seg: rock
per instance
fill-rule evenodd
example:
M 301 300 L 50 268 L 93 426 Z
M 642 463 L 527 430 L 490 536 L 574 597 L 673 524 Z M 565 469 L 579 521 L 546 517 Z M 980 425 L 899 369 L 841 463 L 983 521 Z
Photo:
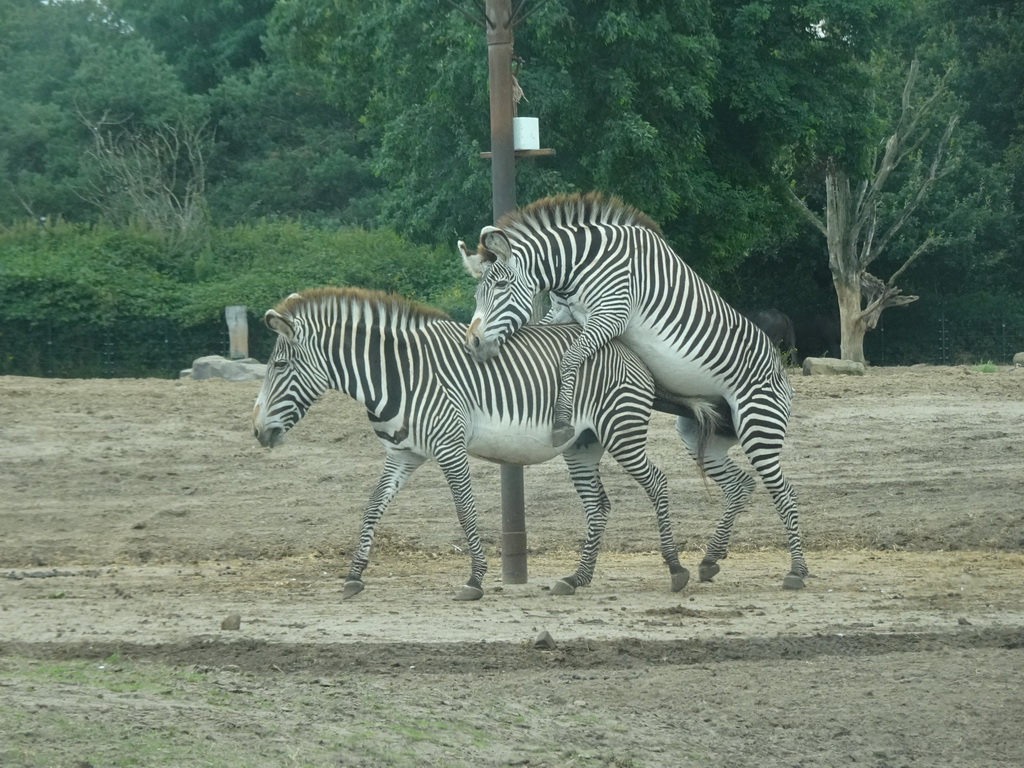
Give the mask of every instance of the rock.
M 221 622 L 221 630 L 240 630 L 241 617 L 237 614 L 233 614 L 228 616 Z
M 1012 362 L 1015 367 L 1024 367 L 1024 352 L 1017 352 L 1013 357 Z
M 556 644 L 551 634 L 547 631 L 542 631 L 535 640 L 532 648 L 550 650 L 555 648 Z
M 807 357 L 803 363 L 803 375 L 807 376 L 814 375 L 864 375 L 865 367 L 863 363 L 832 358 L 817 358 Z
M 218 378 L 236 382 L 262 380 L 266 373 L 266 365 L 252 358 L 246 358 L 235 360 L 230 360 L 218 355 L 199 357 L 194 362 L 189 374 L 192 379 L 199 380 Z M 181 377 L 185 377 L 184 370 Z

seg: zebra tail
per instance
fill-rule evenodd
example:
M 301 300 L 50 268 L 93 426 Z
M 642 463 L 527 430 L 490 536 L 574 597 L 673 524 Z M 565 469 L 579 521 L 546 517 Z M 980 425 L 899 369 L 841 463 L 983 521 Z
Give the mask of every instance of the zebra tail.
M 686 417 L 694 421 L 697 426 L 697 443 L 695 447 L 695 458 L 702 475 L 704 475 L 704 461 L 707 444 L 713 436 L 735 437 L 735 431 L 728 404 L 724 400 L 699 398 L 682 397 L 658 388 L 653 403 L 654 410 Z

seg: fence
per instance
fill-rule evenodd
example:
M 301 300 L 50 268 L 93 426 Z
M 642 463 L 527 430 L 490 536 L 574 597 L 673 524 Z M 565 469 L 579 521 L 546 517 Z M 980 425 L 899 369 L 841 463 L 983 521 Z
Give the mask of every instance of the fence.
M 177 378 L 181 370 L 191 367 L 193 360 L 204 355 L 229 355 L 229 337 L 224 321 L 183 328 L 167 320 L 147 318 L 107 327 L 76 326 L 72 327 L 43 323 L 12 328 L 10 324 L 0 330 L 0 374 L 56 378 L 129 378 L 134 377 Z M 262 320 L 249 316 L 249 355 L 266 361 L 273 343 L 272 334 L 262 324 Z
M 912 304 L 905 308 L 891 309 L 883 314 L 879 326 L 865 336 L 865 356 L 873 365 L 910 365 L 922 363 L 938 365 L 960 365 L 990 362 L 1002 365 L 1010 364 L 1015 353 L 1024 351 L 1024 316 L 1014 313 L 963 316 L 953 307 L 939 304 L 919 306 Z
M 227 327 L 223 320 L 184 329 L 166 320 L 144 319 L 109 327 L 61 326 L 46 323 L 16 326 L 10 322 L 0 328 L 0 374 L 68 378 L 114 378 L 137 377 L 175 378 L 199 356 L 215 354 L 227 356 L 230 347 Z M 989 362 L 1009 365 L 1015 353 L 1024 351 L 1024 317 L 1014 314 L 961 318 L 950 308 L 937 305 L 919 307 L 915 305 L 886 311 L 878 328 L 865 337 L 865 355 L 873 365 L 911 365 L 915 364 L 956 365 Z M 275 336 L 263 326 L 261 318 L 249 315 L 249 356 L 266 361 Z

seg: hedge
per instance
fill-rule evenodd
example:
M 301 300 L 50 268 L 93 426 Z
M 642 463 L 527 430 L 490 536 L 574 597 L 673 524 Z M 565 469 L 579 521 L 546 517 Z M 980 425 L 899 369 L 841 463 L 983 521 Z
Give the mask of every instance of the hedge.
M 191 356 L 216 353 L 217 339 L 225 337 L 223 307 L 239 303 L 249 308 L 251 335 L 256 337 L 263 312 L 294 291 L 322 285 L 349 285 L 397 292 L 439 307 L 460 319 L 467 319 L 473 307 L 473 280 L 465 274 L 454 248 L 417 247 L 388 230 L 320 229 L 290 221 L 267 221 L 208 231 L 204 248 L 198 253 L 173 253 L 157 236 L 143 229 L 77 225 L 56 221 L 42 225 L 32 222 L 0 230 L 0 350 L 0 373 L 51 376 L 142 375 L 177 375 L 177 368 Z

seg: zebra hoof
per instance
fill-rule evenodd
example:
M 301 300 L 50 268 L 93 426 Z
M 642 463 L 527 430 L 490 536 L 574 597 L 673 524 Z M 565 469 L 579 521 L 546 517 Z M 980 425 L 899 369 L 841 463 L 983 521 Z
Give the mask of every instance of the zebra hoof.
M 671 574 L 671 592 L 677 592 L 682 591 L 688 583 L 690 576 L 690 572 L 684 568 L 681 571 Z
M 344 585 L 342 599 L 349 599 L 363 591 L 365 584 L 360 580 L 347 580 Z
M 454 600 L 459 601 L 475 601 L 481 599 L 483 596 L 483 590 L 477 587 L 466 585 L 461 590 L 455 597 Z
M 552 432 L 552 447 L 560 447 L 566 444 L 574 438 L 575 432 L 573 425 L 562 422 L 555 422 Z
M 803 577 L 795 573 L 790 572 L 784 579 L 783 584 L 783 590 L 797 590 L 805 588 L 805 583 Z
M 555 595 L 574 595 L 577 589 L 566 579 L 560 579 L 553 584 L 551 588 L 551 593 Z
M 720 566 L 716 563 L 701 563 L 699 567 L 699 580 L 702 582 L 711 582 L 715 575 L 717 575 L 720 571 Z

